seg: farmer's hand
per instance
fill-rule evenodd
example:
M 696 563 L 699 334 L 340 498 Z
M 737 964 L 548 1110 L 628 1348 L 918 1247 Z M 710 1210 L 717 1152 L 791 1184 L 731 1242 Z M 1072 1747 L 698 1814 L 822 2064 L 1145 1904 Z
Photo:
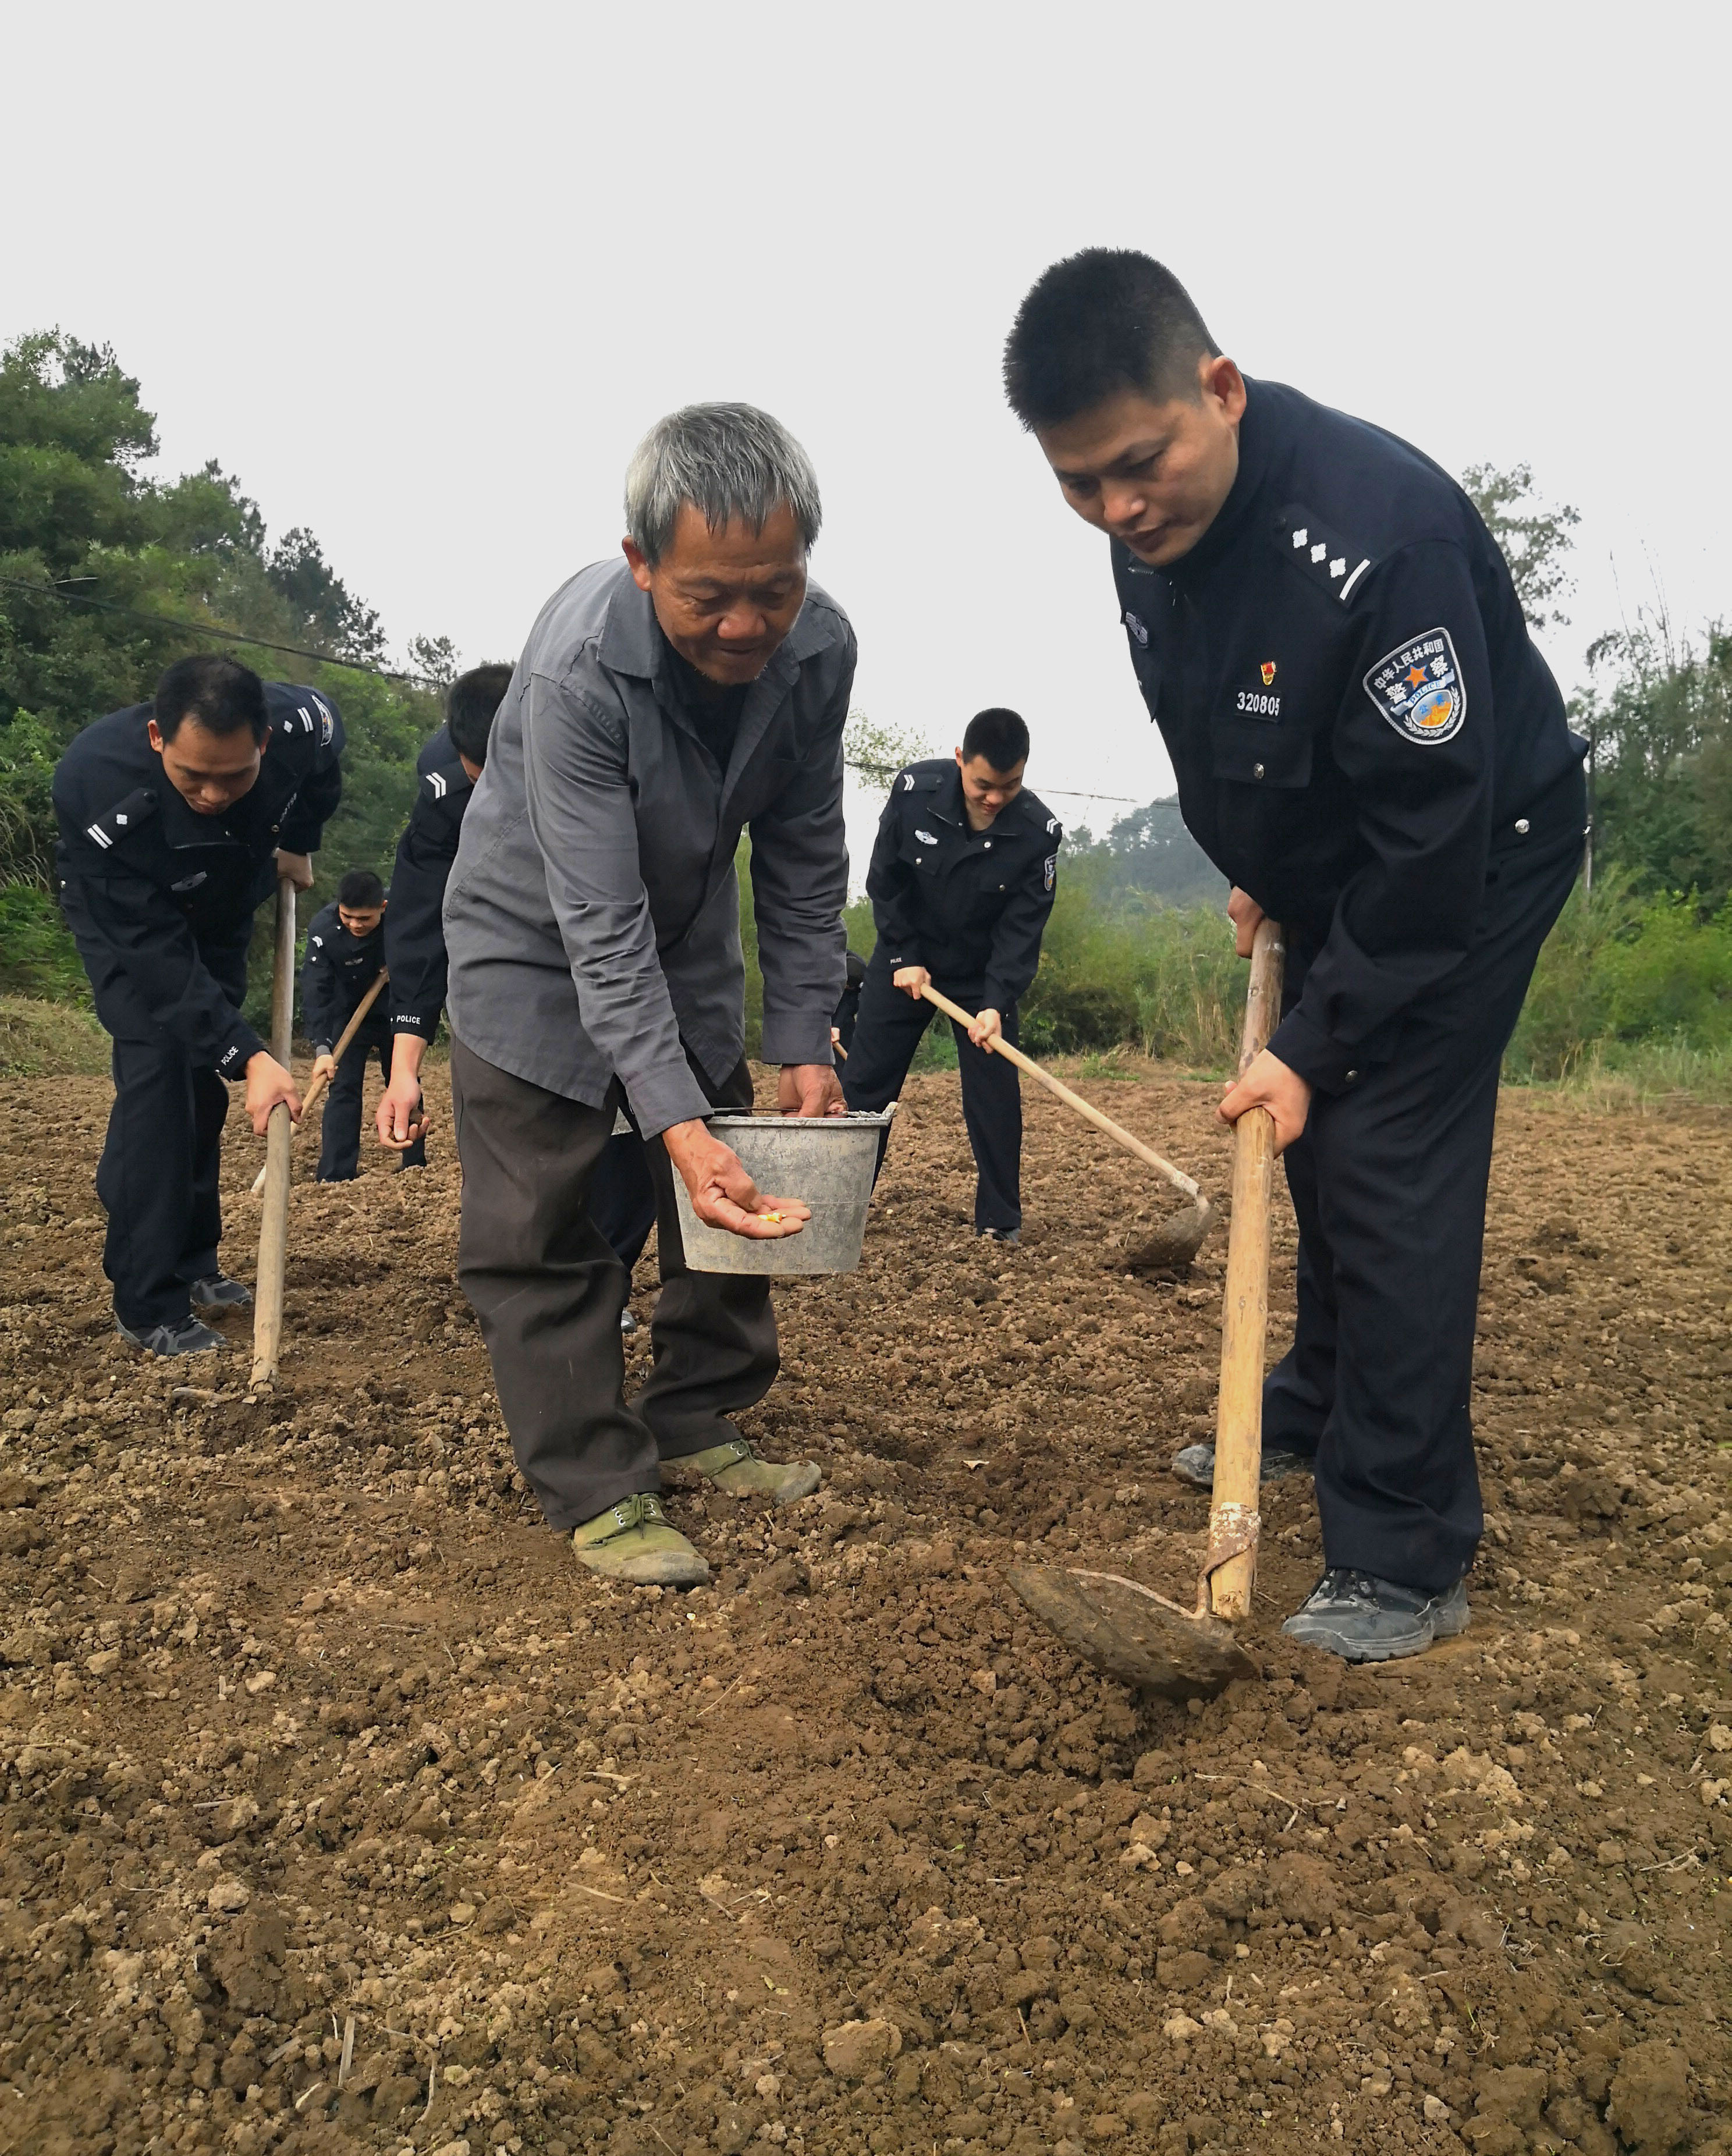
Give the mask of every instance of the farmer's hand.
M 1242 1077 L 1228 1084 L 1217 1111 L 1220 1119 L 1231 1126 L 1249 1108 L 1261 1106 L 1269 1112 L 1275 1124 L 1274 1150 L 1278 1155 L 1304 1132 L 1313 1092 L 1310 1085 L 1269 1050 L 1264 1050 L 1255 1058 Z
M 660 1134 L 668 1155 L 686 1186 L 696 1216 L 706 1224 L 751 1239 L 772 1240 L 798 1233 L 810 1215 L 809 1208 L 798 1201 L 761 1196 L 735 1153 L 712 1136 L 703 1122 L 695 1119 L 668 1127 Z
M 426 1134 L 429 1122 L 418 1074 L 427 1044 L 418 1035 L 399 1032 L 393 1037 L 392 1065 L 388 1083 L 376 1110 L 375 1126 L 378 1143 L 386 1149 L 403 1152 Z
M 275 855 L 280 876 L 288 878 L 298 892 L 311 890 L 315 880 L 311 858 L 306 855 L 290 852 L 279 849 Z
M 840 1082 L 832 1063 L 819 1065 L 782 1066 L 779 1081 L 778 1104 L 780 1113 L 808 1117 L 847 1113 Z
M 292 1122 L 299 1123 L 302 1105 L 291 1074 L 265 1050 L 255 1053 L 246 1064 L 244 1097 L 245 1110 L 256 1135 L 265 1136 L 271 1111 L 280 1102 L 288 1104 Z
M 1236 886 L 1230 891 L 1227 914 L 1236 930 L 1236 952 L 1240 958 L 1248 958 L 1252 955 L 1255 932 L 1265 916 L 1263 909 L 1244 891 Z
M 1002 1019 L 1000 1011 L 989 1007 L 979 1011 L 969 1029 L 969 1039 L 978 1048 L 989 1049 L 1002 1037 Z
M 892 975 L 892 988 L 904 991 L 914 1000 L 920 1000 L 924 988 L 931 984 L 932 976 L 925 967 L 914 966 L 897 969 Z
M 337 1068 L 336 1057 L 329 1051 L 321 1051 L 315 1058 L 311 1074 L 314 1078 L 324 1077 L 327 1082 L 334 1076 Z

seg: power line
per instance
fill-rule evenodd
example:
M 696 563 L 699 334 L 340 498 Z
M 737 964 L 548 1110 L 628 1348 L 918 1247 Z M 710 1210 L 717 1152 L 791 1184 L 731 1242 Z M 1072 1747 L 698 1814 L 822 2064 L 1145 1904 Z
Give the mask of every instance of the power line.
M 305 647 L 291 645 L 199 622 L 138 609 L 82 593 L 0 575 L 0 585 L 149 624 L 182 629 L 193 635 L 316 660 L 321 664 L 363 672 L 387 680 L 413 682 L 439 691 L 449 685 L 407 670 L 391 670 Z M 1049 788 L 1045 790 L 1060 798 L 1112 802 L 1131 806 L 1141 805 L 1130 798 Z M 880 780 L 895 775 L 903 767 L 845 761 L 847 767 Z
M 198 638 L 213 638 L 238 644 L 313 660 L 325 665 L 365 672 L 383 679 L 414 682 L 433 689 L 442 689 L 447 685 L 409 670 L 385 669 L 362 661 L 230 630 L 211 624 L 134 608 L 88 595 L 9 577 L 0 577 L 0 584 L 142 622 L 182 629 Z

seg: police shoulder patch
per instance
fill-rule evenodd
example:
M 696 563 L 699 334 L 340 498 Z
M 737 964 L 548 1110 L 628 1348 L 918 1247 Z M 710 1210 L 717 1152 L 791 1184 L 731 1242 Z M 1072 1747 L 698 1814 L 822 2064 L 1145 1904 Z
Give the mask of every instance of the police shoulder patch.
M 1450 740 L 1461 731 L 1466 715 L 1465 688 L 1450 633 L 1440 625 L 1425 631 L 1385 654 L 1364 676 L 1363 688 L 1374 706 L 1397 732 L 1418 743 L 1429 745 Z
M 1056 880 L 1056 854 L 1046 857 L 1043 865 L 1043 878 L 1045 889 L 1049 891 L 1054 889 Z
M 141 788 L 135 790 L 85 828 L 85 834 L 101 851 L 108 851 L 115 843 L 149 820 L 157 808 L 157 797 L 153 788 Z

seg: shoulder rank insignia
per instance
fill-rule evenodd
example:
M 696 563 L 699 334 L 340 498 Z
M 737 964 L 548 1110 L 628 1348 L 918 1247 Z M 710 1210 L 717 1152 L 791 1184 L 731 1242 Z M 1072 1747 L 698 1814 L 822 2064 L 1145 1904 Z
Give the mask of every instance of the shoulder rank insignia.
M 1466 696 L 1449 631 L 1440 626 L 1422 633 L 1381 658 L 1364 676 L 1363 686 L 1373 705 L 1397 732 L 1416 742 L 1427 745 L 1447 741 L 1459 732 L 1465 721 Z
M 443 772 L 434 768 L 427 773 L 424 782 L 430 797 L 435 800 L 444 799 L 450 790 L 450 781 Z
M 1371 560 L 1328 529 L 1302 506 L 1290 505 L 1280 511 L 1274 532 L 1277 549 L 1314 583 L 1344 603 L 1372 564 Z
M 103 851 L 109 850 L 115 843 L 147 821 L 157 811 L 157 796 L 153 788 L 138 788 L 85 829 L 86 836 Z

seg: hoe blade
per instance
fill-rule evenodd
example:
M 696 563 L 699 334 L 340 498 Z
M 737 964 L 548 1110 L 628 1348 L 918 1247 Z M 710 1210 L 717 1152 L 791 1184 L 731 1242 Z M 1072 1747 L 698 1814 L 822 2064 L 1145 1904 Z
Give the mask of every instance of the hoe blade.
M 1259 1676 L 1261 1671 L 1228 1627 L 1209 1615 L 1198 1616 L 1146 1588 L 1116 1575 L 1018 1565 L 1006 1573 L 1013 1591 L 1071 1650 L 1095 1667 L 1127 1684 L 1176 1700 L 1214 1697 L 1235 1679 Z

